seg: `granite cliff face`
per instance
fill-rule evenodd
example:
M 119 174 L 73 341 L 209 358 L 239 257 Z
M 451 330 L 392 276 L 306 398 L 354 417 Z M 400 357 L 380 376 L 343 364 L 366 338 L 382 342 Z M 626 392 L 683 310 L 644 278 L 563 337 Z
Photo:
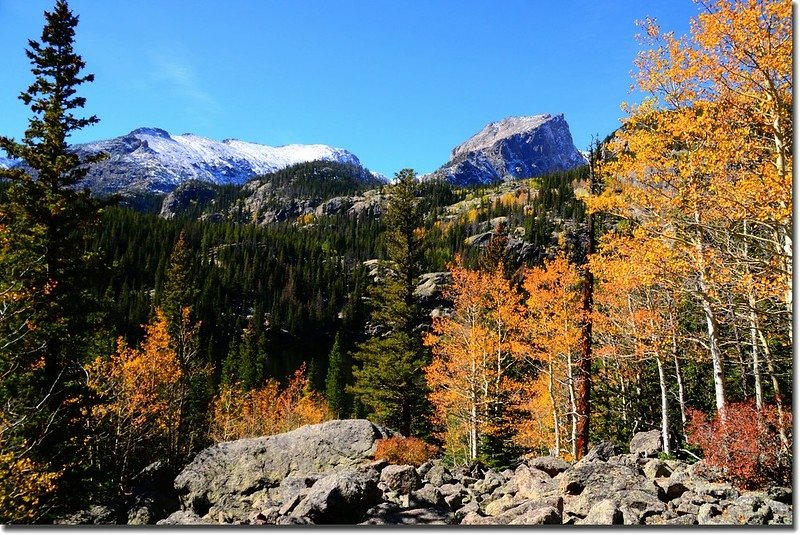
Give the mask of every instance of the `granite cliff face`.
M 574 145 L 568 125 L 562 114 L 554 115 L 544 115 L 510 117 L 489 124 L 465 142 L 453 149 L 450 161 L 434 173 L 434 177 L 443 178 L 457 185 L 487 184 L 537 176 L 550 172 L 567 170 L 585 164 L 586 160 Z

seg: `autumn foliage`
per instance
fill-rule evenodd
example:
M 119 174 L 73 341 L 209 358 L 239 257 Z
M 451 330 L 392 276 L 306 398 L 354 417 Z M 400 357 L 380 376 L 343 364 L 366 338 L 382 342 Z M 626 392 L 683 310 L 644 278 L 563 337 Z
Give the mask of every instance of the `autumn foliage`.
M 181 408 L 179 384 L 182 374 L 172 339 L 168 332 L 168 323 L 161 310 L 157 310 L 153 322 L 145 326 L 145 336 L 140 348 L 129 347 L 120 338 L 117 350 L 110 358 L 99 357 L 85 367 L 89 386 L 97 401 L 92 408 L 91 417 L 98 441 L 95 445 L 99 458 L 105 458 L 109 464 L 104 469 L 118 472 L 119 481 L 124 482 L 139 466 L 131 466 L 140 452 L 157 452 L 167 458 L 175 449 Z
M 330 413 L 327 403 L 322 396 L 312 390 L 303 365 L 297 370 L 284 388 L 274 379 L 267 380 L 263 387 L 245 391 L 237 384 L 223 386 L 212 402 L 209 435 L 214 442 L 233 440 L 246 437 L 265 436 L 286 432 L 308 424 L 320 423 L 330 418 Z
M 381 459 L 385 460 L 393 464 L 419 466 L 437 454 L 439 449 L 416 437 L 393 437 L 388 439 L 381 439 L 376 442 L 376 451 L 374 457 L 376 460 Z
M 452 267 L 453 284 L 446 294 L 454 301 L 454 312 L 451 317 L 437 319 L 425 341 L 432 349 L 434 359 L 425 369 L 426 378 L 430 391 L 429 398 L 434 407 L 434 418 L 440 426 L 440 437 L 449 455 L 469 463 L 479 457 L 482 438 L 505 432 L 511 425 L 508 417 L 506 404 L 518 386 L 509 372 L 528 350 L 526 318 L 520 295 L 504 277 L 502 265 L 491 273 L 472 271 L 459 267 Z
M 738 487 L 749 489 L 766 488 L 771 485 L 791 485 L 792 458 L 790 445 L 788 450 L 783 447 L 778 431 L 780 426 L 778 412 L 774 406 L 764 406 L 760 412 L 753 403 L 731 403 L 726 407 L 725 420 L 716 415 L 710 421 L 704 413 L 690 409 L 689 442 L 701 448 L 708 463 L 722 469 Z M 784 411 L 785 427 L 791 428 L 791 414 Z

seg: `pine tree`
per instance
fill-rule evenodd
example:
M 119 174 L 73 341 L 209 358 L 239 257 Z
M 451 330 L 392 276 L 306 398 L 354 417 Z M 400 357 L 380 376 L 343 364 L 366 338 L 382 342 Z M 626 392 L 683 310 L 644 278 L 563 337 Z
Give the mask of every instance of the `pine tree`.
M 14 284 L 25 314 L 25 324 L 3 323 L 0 328 L 12 343 L 4 346 L 0 355 L 2 384 L 0 394 L 2 404 L 16 414 L 18 424 L 13 427 L 17 442 L 29 446 L 33 455 L 54 470 L 64 470 L 63 482 L 75 481 L 80 443 L 80 410 L 85 400 L 85 381 L 80 366 L 89 358 L 99 329 L 101 306 L 89 291 L 99 278 L 97 257 L 87 250 L 88 240 L 98 223 L 102 205 L 85 191 L 77 191 L 75 187 L 88 171 L 86 164 L 101 159 L 102 155 L 83 158 L 68 149 L 67 139 L 73 132 L 98 122 L 97 116 L 79 117 L 74 112 L 85 105 L 85 98 L 76 95 L 79 86 L 93 80 L 93 74 L 81 75 L 86 64 L 73 48 L 78 17 L 72 14 L 66 1 L 58 0 L 52 12 L 45 12 L 46 23 L 39 42 L 30 39 L 26 52 L 36 79 L 19 97 L 33 112 L 21 143 L 4 136 L 0 137 L 0 146 L 10 157 L 22 160 L 25 166 L 9 170 L 0 170 L 0 177 L 9 182 L 0 206 L 0 229 L 3 253 L 0 263 L 0 281 Z
M 386 216 L 387 230 L 384 234 L 389 261 L 380 267 L 377 279 L 381 282 L 370 288 L 368 294 L 372 307 L 370 321 L 381 329 L 382 333 L 359 345 L 352 358 L 358 364 L 353 368 L 354 384 L 349 390 L 368 411 L 368 416 L 397 429 L 406 436 L 427 432 L 427 412 L 426 387 L 422 368 L 429 362 L 428 351 L 423 347 L 421 337 L 416 328 L 422 320 L 413 294 L 420 271 L 423 248 L 422 215 L 416 195 L 416 183 L 413 170 L 405 169 L 397 174 Z
M 325 393 L 328 404 L 332 413 L 338 418 L 346 417 L 349 413 L 349 400 L 346 391 L 346 356 L 341 352 L 340 335 L 338 332 L 335 337 L 334 344 L 329 355 L 328 369 L 325 382 Z

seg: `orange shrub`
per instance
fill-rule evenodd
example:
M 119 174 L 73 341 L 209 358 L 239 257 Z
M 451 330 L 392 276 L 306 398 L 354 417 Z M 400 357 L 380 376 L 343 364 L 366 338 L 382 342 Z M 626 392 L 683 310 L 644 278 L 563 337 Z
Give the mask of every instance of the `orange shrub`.
M 386 439 L 379 439 L 376 444 L 375 460 L 383 459 L 393 464 L 419 466 L 437 454 L 438 450 L 435 446 L 428 444 L 420 439 L 412 437 L 407 438 L 397 437 Z
M 688 442 L 702 449 L 707 462 L 711 465 L 722 468 L 736 486 L 749 489 L 765 488 L 771 485 L 791 485 L 792 460 L 790 443 L 786 449 L 781 443 L 779 432 L 779 420 L 776 408 L 772 406 L 764 406 L 760 414 L 753 403 L 732 403 L 726 406 L 726 418 L 723 422 L 717 415 L 710 422 L 706 415 L 700 411 L 690 410 L 690 423 L 688 427 Z M 791 430 L 791 414 L 784 411 L 784 428 Z
M 212 402 L 209 436 L 215 442 L 234 440 L 245 437 L 266 436 L 286 432 L 308 424 L 315 424 L 330 419 L 330 410 L 324 398 L 310 388 L 310 383 L 305 373 L 305 363 L 294 374 L 285 388 L 281 389 L 277 381 L 271 378 L 260 388 L 244 391 L 237 385 L 225 385 Z

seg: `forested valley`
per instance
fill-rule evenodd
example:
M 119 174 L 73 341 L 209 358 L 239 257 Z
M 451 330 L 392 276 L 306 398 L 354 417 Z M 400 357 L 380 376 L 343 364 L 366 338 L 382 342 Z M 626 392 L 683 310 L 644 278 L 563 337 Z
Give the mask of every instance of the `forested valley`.
M 126 495 L 144 467 L 161 460 L 175 474 L 202 449 L 218 441 L 273 434 L 332 419 L 367 418 L 429 445 L 428 453 L 452 465 L 510 468 L 521 457 L 547 454 L 575 461 L 600 442 L 627 443 L 637 431 L 660 430 L 663 459 L 710 460 L 743 489 L 792 485 L 792 190 L 793 162 L 791 4 L 787 2 L 716 2 L 684 38 L 661 33 L 654 20 L 642 22 L 646 50 L 637 58 L 637 85 L 651 97 L 627 108 L 623 126 L 589 148 L 586 166 L 508 183 L 463 187 L 401 171 L 389 183 L 372 178 L 363 168 L 318 160 L 255 178 L 249 186 L 189 185 L 166 217 L 164 195 L 142 193 L 103 198 L 73 189 L 90 163 L 68 151 L 67 135 L 98 120 L 76 117 L 84 103 L 74 92 L 91 79 L 71 45 L 77 19 L 60 0 L 46 22 L 51 32 L 29 46 L 38 79 L 23 95 L 34 113 L 24 140 L 0 137 L 0 147 L 30 167 L 0 170 L 0 499 L 0 519 L 5 523 L 46 522 L 87 503 Z M 265 222 L 263 213 L 279 211 L 286 199 L 326 201 L 370 198 L 356 209 L 308 212 Z M 261 186 L 280 193 L 253 207 L 252 194 Z M 42 81 L 55 75 L 61 91 Z

